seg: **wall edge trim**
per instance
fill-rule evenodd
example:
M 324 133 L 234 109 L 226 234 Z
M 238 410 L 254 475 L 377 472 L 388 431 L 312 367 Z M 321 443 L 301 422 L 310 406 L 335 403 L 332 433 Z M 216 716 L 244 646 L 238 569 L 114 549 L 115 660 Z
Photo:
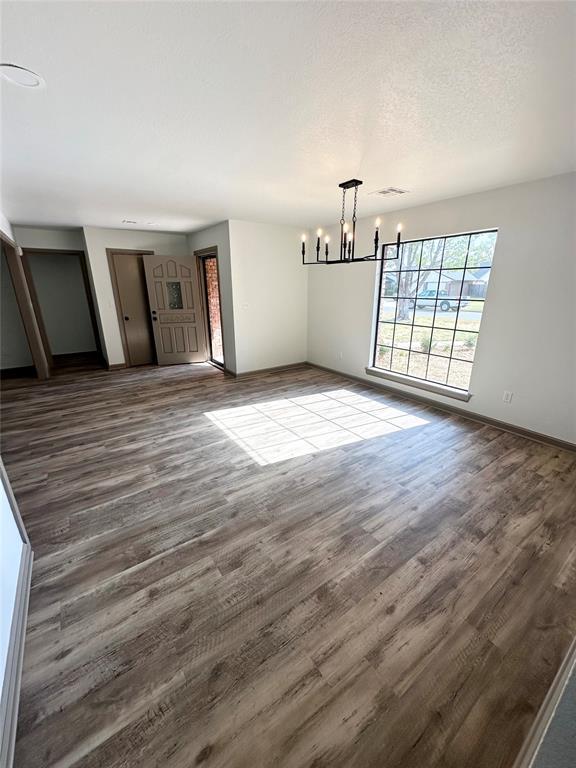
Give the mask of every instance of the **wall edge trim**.
M 240 379 L 251 376 L 278 372 L 300 368 L 312 365 L 306 361 L 299 362 L 293 363 L 272 367 L 252 370 L 239 373 L 235 373 L 228 369 L 225 369 L 226 372 L 238 379 Z
M 514 763 L 512 768 L 531 768 L 550 725 L 569 679 L 576 665 L 576 636 L 572 642 L 550 687 Z
M 30 543 L 24 543 L 17 586 L 16 597 L 9 642 L 5 676 L 0 707 L 0 731 L 1 735 L 0 752 L 0 765 L 9 767 L 13 763 L 20 693 L 20 685 L 22 670 L 29 598 L 33 561 L 33 552 Z

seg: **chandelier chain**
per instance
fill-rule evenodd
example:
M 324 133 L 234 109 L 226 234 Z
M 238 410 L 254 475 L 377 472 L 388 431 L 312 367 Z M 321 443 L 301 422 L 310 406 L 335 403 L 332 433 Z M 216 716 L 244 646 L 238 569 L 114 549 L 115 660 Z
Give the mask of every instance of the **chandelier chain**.
M 352 220 L 354 224 L 356 220 L 357 196 L 358 188 L 357 185 L 354 189 L 354 196 L 353 211 L 353 215 Z
M 345 222 L 345 201 L 346 189 L 343 189 L 342 196 L 342 209 L 340 223 L 342 226 Z

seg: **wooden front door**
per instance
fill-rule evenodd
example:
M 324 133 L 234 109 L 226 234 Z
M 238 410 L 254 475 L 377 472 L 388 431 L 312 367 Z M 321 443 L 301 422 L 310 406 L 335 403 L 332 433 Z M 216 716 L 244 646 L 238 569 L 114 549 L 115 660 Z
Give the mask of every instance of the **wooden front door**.
M 144 262 L 147 286 L 158 364 L 163 365 L 200 362 L 205 362 L 207 357 L 205 332 L 195 256 L 174 257 L 151 255 L 144 255 Z

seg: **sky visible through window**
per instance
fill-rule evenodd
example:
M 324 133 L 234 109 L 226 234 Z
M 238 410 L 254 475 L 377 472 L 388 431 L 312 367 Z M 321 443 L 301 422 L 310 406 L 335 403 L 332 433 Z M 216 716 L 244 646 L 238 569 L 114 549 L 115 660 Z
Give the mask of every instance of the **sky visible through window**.
M 398 407 L 392 407 L 378 399 L 365 396 L 346 389 L 271 401 L 209 412 L 205 415 L 254 459 L 261 466 L 350 444 L 427 424 L 426 420 Z
M 402 243 L 400 258 L 382 261 L 377 327 L 374 355 L 374 367 L 467 391 L 469 386 L 490 274 L 497 231 L 488 231 Z M 396 245 L 386 247 L 386 258 L 396 255 Z

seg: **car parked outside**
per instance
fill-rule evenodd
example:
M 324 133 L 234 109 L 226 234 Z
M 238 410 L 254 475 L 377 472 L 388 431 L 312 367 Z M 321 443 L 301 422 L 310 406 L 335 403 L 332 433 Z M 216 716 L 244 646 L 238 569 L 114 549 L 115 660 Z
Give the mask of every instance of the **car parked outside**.
M 442 311 L 458 311 L 458 306 L 465 307 L 469 303 L 465 300 L 449 296 L 447 291 L 443 290 L 437 291 L 433 289 L 421 291 L 411 303 L 413 307 L 415 303 L 417 308 L 434 308 L 436 305 Z

